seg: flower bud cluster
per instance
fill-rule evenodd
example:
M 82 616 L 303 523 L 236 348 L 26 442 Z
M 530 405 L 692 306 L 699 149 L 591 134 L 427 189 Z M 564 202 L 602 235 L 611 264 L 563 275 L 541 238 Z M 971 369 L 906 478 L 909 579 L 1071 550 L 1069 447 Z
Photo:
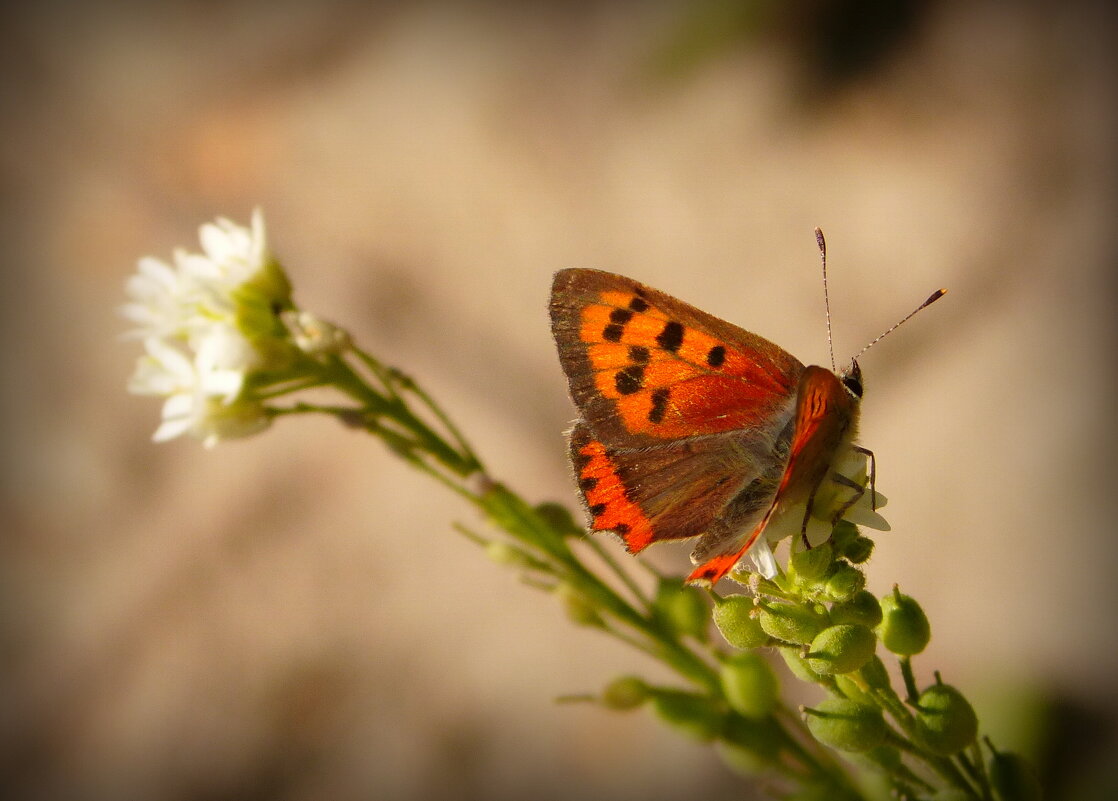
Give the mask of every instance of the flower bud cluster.
M 848 521 L 839 521 L 829 541 L 792 552 L 785 573 L 769 579 L 753 576 L 749 583 L 755 594 L 717 597 L 712 619 L 726 643 L 742 652 L 725 660 L 724 667 L 736 666 L 732 681 L 723 676 L 723 693 L 729 706 L 744 717 L 771 711 L 771 689 L 756 666 L 760 647 L 776 648 L 795 677 L 821 686 L 829 697 L 801 709 L 809 732 L 824 746 L 857 755 L 858 764 L 894 780 L 898 788 L 921 786 L 935 759 L 956 758 L 975 745 L 979 725 L 971 705 L 957 689 L 937 680 L 921 692 L 914 688 L 910 658 L 927 648 L 931 627 L 918 602 L 895 587 L 880 598 L 867 589 L 862 566 L 873 552 L 873 543 Z M 893 688 L 890 674 L 878 653 L 879 644 L 883 655 L 892 654 L 900 663 L 908 688 L 904 702 Z M 1020 772 L 1005 767 L 1011 760 L 1001 759 L 999 770 L 1016 778 Z

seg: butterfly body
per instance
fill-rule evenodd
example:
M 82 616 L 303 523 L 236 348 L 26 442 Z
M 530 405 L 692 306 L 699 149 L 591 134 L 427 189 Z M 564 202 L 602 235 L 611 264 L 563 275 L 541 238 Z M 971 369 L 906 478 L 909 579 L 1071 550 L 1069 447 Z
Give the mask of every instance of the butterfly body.
M 574 402 L 582 416 L 571 431 L 571 456 L 594 531 L 615 531 L 634 554 L 654 542 L 700 537 L 691 559 L 700 565 L 688 580 L 713 583 L 731 570 L 780 512 L 805 503 L 804 528 L 815 495 L 838 455 L 853 444 L 862 387 L 857 363 L 840 376 L 823 367 L 806 366 L 775 344 L 629 278 L 601 271 L 571 268 L 555 275 L 550 306 L 553 333 Z

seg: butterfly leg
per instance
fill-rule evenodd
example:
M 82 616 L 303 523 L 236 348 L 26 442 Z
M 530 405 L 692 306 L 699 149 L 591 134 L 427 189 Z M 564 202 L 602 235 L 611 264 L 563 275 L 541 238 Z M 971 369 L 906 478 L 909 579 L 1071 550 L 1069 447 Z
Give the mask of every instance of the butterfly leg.
M 869 465 L 869 471 L 868 482 L 871 493 L 871 507 L 875 512 L 877 508 L 875 483 L 876 475 L 876 461 L 874 453 L 870 450 L 854 444 L 853 450 L 868 457 Z
M 855 503 L 859 501 L 864 494 L 866 489 L 866 485 L 862 485 L 846 476 L 839 474 L 833 474 L 832 479 L 835 483 L 855 490 L 855 492 L 838 510 L 832 517 L 832 524 L 837 523 Z
M 811 515 L 815 496 L 821 481 L 814 484 L 808 496 L 801 528 L 801 539 L 806 551 L 812 548 L 807 536 L 807 528 Z

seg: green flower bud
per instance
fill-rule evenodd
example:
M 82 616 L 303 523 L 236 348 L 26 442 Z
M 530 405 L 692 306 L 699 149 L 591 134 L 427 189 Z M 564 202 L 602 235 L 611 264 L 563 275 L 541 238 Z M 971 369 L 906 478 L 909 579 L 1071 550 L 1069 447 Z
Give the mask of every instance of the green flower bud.
M 845 600 L 834 604 L 830 610 L 831 620 L 835 623 L 845 623 L 861 625 L 872 628 L 878 625 L 882 619 L 882 610 L 877 598 L 870 592 L 866 590 L 861 590 Z
M 499 565 L 517 568 L 529 568 L 533 566 L 535 561 L 532 557 L 520 548 L 505 542 L 497 540 L 491 540 L 485 546 L 486 556 Z
M 802 649 L 799 647 L 781 647 L 779 650 L 787 665 L 793 674 L 802 681 L 813 682 L 818 682 L 822 681 L 822 677 L 811 669 L 802 655 Z
M 917 654 L 924 650 L 930 639 L 930 624 L 918 603 L 909 596 L 901 594 L 895 585 L 893 592 L 883 597 L 881 601 L 883 620 L 876 629 L 885 647 L 894 654 L 907 656 Z
M 864 752 L 881 745 L 885 738 L 887 727 L 879 708 L 844 699 L 831 698 L 823 701 L 815 708 L 804 708 L 807 726 L 815 738 L 825 745 L 842 751 L 855 752 Z
M 730 658 L 722 667 L 720 678 L 724 695 L 731 708 L 747 718 L 757 719 L 766 717 L 772 710 L 778 701 L 779 687 L 776 676 L 768 662 L 756 652 L 741 652 Z
M 748 776 L 754 776 L 772 766 L 777 761 L 780 739 L 779 732 L 774 730 L 771 719 L 753 720 L 735 715 L 727 717 L 719 739 L 715 747 L 723 761 L 734 770 Z
M 554 502 L 544 502 L 537 505 L 534 509 L 537 515 L 541 518 L 554 530 L 562 536 L 571 536 L 580 537 L 585 534 L 585 527 L 577 522 L 568 508 L 561 504 Z
M 861 536 L 857 526 L 844 519 L 836 523 L 832 531 L 830 541 L 836 555 L 840 555 L 844 554 L 846 549 L 851 542 Z
M 643 680 L 635 676 L 621 676 L 611 681 L 603 690 L 599 699 L 600 703 L 607 708 L 621 711 L 634 709 L 642 705 L 650 696 L 650 688 Z
M 810 584 L 824 578 L 830 572 L 834 559 L 833 549 L 829 542 L 824 542 L 820 546 L 794 553 L 790 559 L 790 566 L 800 583 Z
M 672 631 L 681 634 L 688 634 L 702 641 L 707 639 L 711 614 L 706 594 L 697 588 L 688 586 L 678 579 L 662 579 L 659 583 L 656 596 L 653 602 L 653 609 L 658 619 Z
M 812 642 L 806 659 L 808 665 L 814 672 L 825 675 L 848 673 L 865 665 L 874 655 L 877 641 L 873 631 L 863 626 L 849 624 L 841 624 L 824 629 Z
M 871 555 L 874 548 L 874 541 L 864 536 L 859 536 L 844 545 L 842 554 L 848 561 L 854 564 L 861 564 L 867 561 Z
M 857 674 L 853 672 L 846 674 L 838 674 L 834 676 L 836 685 L 845 698 L 861 703 L 870 704 L 875 703 L 872 697 L 863 687 L 857 679 Z
M 656 715 L 669 725 L 689 737 L 703 741 L 709 741 L 718 736 L 723 726 L 725 716 L 716 703 L 709 697 L 677 690 L 657 689 L 653 691 L 653 708 Z
M 770 636 L 762 630 L 759 621 L 754 613 L 757 609 L 752 598 L 745 595 L 733 595 L 717 600 L 713 613 L 714 623 L 727 642 L 735 648 L 744 649 L 759 647 L 767 644 Z
M 846 601 L 864 589 L 866 581 L 865 576 L 861 570 L 846 563 L 839 563 L 835 570 L 827 580 L 825 586 L 825 592 L 828 597 L 836 601 Z
M 802 644 L 810 642 L 823 629 L 824 621 L 822 617 L 802 606 L 783 603 L 771 603 L 762 606 L 759 616 L 760 627 L 772 637 L 787 642 Z
M 938 755 L 949 756 L 956 753 L 972 743 L 977 735 L 978 722 L 974 710 L 962 694 L 950 685 L 937 683 L 924 690 L 918 698 L 916 706 L 916 741 L 926 749 Z
M 988 763 L 991 784 L 999 801 L 1042 801 L 1042 788 L 1032 767 L 1023 757 L 1011 752 L 995 752 L 991 746 L 992 755 Z
M 875 655 L 860 668 L 859 672 L 862 679 L 870 688 L 882 690 L 887 690 L 891 688 L 891 679 L 884 664 L 880 658 Z
M 602 627 L 604 623 L 597 610 L 588 599 L 572 586 L 564 582 L 555 587 L 554 592 L 560 600 L 569 619 L 577 625 L 596 627 Z
M 879 745 L 859 755 L 859 760 L 873 769 L 889 775 L 896 775 L 902 767 L 902 757 L 898 748 L 887 745 Z

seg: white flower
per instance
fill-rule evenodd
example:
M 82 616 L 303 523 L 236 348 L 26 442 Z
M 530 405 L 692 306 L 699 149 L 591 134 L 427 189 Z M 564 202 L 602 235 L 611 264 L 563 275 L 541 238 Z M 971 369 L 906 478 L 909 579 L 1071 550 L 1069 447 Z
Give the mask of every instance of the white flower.
M 249 230 L 223 218 L 200 226 L 199 237 L 203 253 L 191 253 L 180 249 L 173 252 L 174 267 L 154 257 L 140 258 L 137 274 L 128 279 L 125 289 L 131 301 L 120 308 L 120 313 L 139 327 L 129 335 L 135 337 L 191 337 L 216 321 L 234 323 L 247 316 L 238 314 L 246 305 L 270 307 L 287 303 L 290 297 L 290 287 L 281 269 L 268 250 L 262 213 L 256 208 Z
M 126 281 L 126 293 L 133 300 L 119 308 L 120 314 L 139 327 L 126 335 L 131 338 L 158 336 L 178 336 L 186 333 L 199 322 L 197 305 L 192 299 L 198 291 L 194 281 L 180 270 L 176 270 L 162 261 L 153 257 L 144 257 L 139 260 L 137 273 Z
M 163 442 L 186 433 L 202 440 L 208 448 L 220 440 L 250 435 L 267 427 L 271 421 L 262 403 L 240 398 L 244 383 L 246 370 L 243 364 L 236 364 L 236 359 L 247 352 L 254 353 L 248 343 L 238 344 L 235 329 L 217 329 L 201 346 L 192 359 L 181 349 L 158 337 L 145 340 L 146 353 L 139 361 L 128 388 L 132 393 L 167 397 L 162 412 L 162 422 L 153 436 L 154 441 Z

